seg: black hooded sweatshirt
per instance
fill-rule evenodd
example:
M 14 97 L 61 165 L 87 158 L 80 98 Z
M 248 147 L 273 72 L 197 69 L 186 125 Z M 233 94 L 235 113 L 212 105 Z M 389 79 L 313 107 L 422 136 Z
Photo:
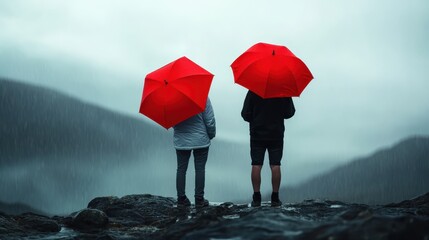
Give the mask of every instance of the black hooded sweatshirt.
M 284 136 L 284 132 L 285 128 L 284 123 L 284 119 L 290 118 L 294 115 L 295 111 L 294 105 L 291 97 L 277 98 L 272 98 L 264 99 L 249 90 L 246 96 L 241 114 L 245 121 L 249 122 L 251 140 L 282 140 Z

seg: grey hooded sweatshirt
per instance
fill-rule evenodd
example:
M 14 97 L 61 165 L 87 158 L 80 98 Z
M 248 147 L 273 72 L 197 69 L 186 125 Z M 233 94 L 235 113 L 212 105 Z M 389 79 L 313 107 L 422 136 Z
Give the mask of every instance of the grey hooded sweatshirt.
M 206 103 L 206 107 L 204 111 L 179 123 L 173 127 L 174 129 L 174 145 L 177 150 L 188 150 L 209 147 L 211 142 L 209 141 L 216 136 L 216 126 L 214 114 L 212 106 L 209 97 Z

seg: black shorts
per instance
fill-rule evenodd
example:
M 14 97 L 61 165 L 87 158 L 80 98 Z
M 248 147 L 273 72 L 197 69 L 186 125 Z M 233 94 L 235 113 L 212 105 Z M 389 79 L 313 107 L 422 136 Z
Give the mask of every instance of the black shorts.
M 283 140 L 251 140 L 250 143 L 252 165 L 263 165 L 265 153 L 267 149 L 268 150 L 269 158 L 270 165 L 281 165 L 280 163 L 282 158 L 283 152 Z

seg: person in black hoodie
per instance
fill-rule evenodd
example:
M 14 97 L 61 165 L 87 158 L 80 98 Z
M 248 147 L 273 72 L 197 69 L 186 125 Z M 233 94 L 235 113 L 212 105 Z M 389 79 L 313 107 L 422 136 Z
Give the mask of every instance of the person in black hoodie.
M 251 179 L 254 192 L 251 206 L 256 207 L 261 206 L 261 195 L 260 191 L 261 177 L 261 172 L 264 160 L 265 151 L 268 150 L 270 164 L 272 175 L 272 185 L 271 206 L 281 206 L 282 204 L 279 198 L 279 192 L 281 177 L 280 163 L 283 155 L 283 143 L 285 127 L 284 120 L 290 118 L 294 115 L 295 111 L 294 105 L 291 97 L 273 98 L 264 99 L 249 90 L 246 96 L 241 114 L 244 120 L 249 122 L 250 134 L 250 143 L 252 166 Z

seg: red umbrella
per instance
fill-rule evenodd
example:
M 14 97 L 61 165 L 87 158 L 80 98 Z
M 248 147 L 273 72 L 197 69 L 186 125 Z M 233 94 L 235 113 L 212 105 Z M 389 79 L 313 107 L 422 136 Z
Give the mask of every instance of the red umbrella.
M 143 114 L 167 129 L 192 116 L 204 111 L 211 83 L 214 75 L 201 67 L 186 57 L 182 57 L 146 75 L 141 103 L 139 112 Z
M 313 78 L 312 74 L 304 63 L 292 53 L 289 49 L 284 46 L 262 43 L 257 43 L 250 48 L 236 59 L 231 65 L 234 75 L 235 83 L 239 84 L 257 94 L 263 98 L 270 98 L 299 96 L 304 89 Z

